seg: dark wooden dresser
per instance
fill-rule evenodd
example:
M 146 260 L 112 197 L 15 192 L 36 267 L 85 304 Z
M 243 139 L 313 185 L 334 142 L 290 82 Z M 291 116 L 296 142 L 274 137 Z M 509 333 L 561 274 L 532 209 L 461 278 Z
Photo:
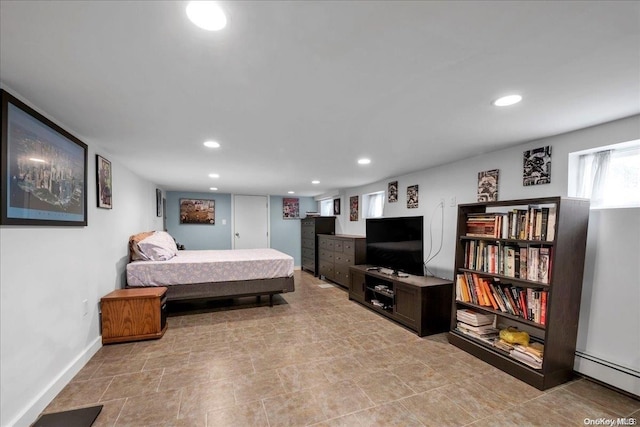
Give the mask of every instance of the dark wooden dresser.
M 317 276 L 318 272 L 318 234 L 335 234 L 335 217 L 318 216 L 316 217 L 307 217 L 301 220 L 301 247 L 302 263 L 301 268 L 310 272 Z
M 348 289 L 350 282 L 350 275 L 349 268 L 354 265 L 360 264 L 364 264 L 366 260 L 366 239 L 364 236 L 344 235 L 332 235 L 322 234 L 318 236 L 318 246 L 319 254 L 318 258 L 319 266 L 319 275 Z

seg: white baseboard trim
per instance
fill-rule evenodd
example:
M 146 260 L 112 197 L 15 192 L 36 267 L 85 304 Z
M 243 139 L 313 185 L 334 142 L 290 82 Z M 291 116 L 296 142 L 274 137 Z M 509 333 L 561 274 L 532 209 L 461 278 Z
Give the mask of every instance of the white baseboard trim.
M 76 357 L 47 387 L 28 404 L 22 412 L 7 424 L 7 426 L 18 427 L 26 427 L 30 426 L 47 406 L 73 378 L 96 353 L 102 346 L 100 334 L 95 340 L 88 345 L 83 352 Z
M 619 389 L 640 397 L 640 372 L 636 370 L 621 366 L 597 357 L 576 350 L 574 365 L 574 370 L 579 373 L 592 378 Z

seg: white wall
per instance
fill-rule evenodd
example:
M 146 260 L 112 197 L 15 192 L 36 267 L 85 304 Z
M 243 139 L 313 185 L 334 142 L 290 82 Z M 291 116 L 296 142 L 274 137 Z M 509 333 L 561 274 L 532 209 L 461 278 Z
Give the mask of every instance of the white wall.
M 124 270 L 128 255 L 127 244 L 129 235 L 142 231 L 162 228 L 162 220 L 155 216 L 155 186 L 132 173 L 94 143 L 84 140 L 89 145 L 88 168 L 88 227 L 0 226 L 0 426 L 26 426 L 31 424 L 40 412 L 101 346 L 99 327 L 99 298 L 124 284 Z M 96 188 L 95 156 L 97 152 L 113 162 L 113 210 L 96 209 Z M 82 140 L 81 136 L 43 111 L 39 111 Z M 84 315 L 83 302 L 86 298 L 89 306 L 88 315 Z
M 585 129 L 532 142 L 425 170 L 388 179 L 361 187 L 340 190 L 344 206 L 348 206 L 349 197 L 387 189 L 388 182 L 398 180 L 399 200 L 394 204 L 385 204 L 385 217 L 423 215 L 425 219 L 425 258 L 433 247 L 433 254 L 442 246 L 440 252 L 427 266 L 433 275 L 453 279 L 457 203 L 472 203 L 476 201 L 477 174 L 481 171 L 499 169 L 499 200 L 504 200 L 550 196 L 566 196 L 568 184 L 568 156 L 571 152 L 638 139 L 640 135 L 640 115 Z M 577 359 L 575 369 L 584 373 L 640 396 L 640 382 L 637 377 L 640 373 L 640 316 L 638 308 L 640 304 L 640 208 L 591 211 L 590 221 L 577 350 L 586 357 L 596 357 L 601 359 L 598 367 L 589 366 L 588 371 L 584 361 Z M 522 186 L 522 164 L 523 150 L 552 145 L 552 172 L 550 184 L 526 187 Z M 337 222 L 337 233 L 365 235 L 365 220 L 350 222 L 348 209 L 344 209 Z M 419 209 L 406 209 L 406 187 L 419 184 Z M 631 373 L 622 380 L 614 379 L 603 362 Z M 624 322 L 614 317 L 623 312 Z M 443 198 L 444 210 L 437 207 Z

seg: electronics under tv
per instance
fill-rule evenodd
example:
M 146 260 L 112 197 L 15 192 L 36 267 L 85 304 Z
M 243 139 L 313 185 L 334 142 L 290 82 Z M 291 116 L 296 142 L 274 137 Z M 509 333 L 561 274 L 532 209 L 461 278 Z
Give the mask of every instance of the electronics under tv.
M 373 266 L 392 270 L 394 275 L 405 273 L 420 276 L 424 275 L 423 256 L 423 216 L 414 216 L 412 217 L 399 217 L 367 219 L 366 224 L 366 250 L 367 264 Z

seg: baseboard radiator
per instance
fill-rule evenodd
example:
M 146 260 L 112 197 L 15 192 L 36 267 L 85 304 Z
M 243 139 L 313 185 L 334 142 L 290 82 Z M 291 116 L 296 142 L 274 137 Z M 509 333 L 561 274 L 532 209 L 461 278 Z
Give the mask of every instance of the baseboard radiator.
M 575 355 L 574 370 L 579 373 L 631 394 L 640 399 L 640 371 L 636 369 L 626 367 L 580 351 L 576 351 Z

